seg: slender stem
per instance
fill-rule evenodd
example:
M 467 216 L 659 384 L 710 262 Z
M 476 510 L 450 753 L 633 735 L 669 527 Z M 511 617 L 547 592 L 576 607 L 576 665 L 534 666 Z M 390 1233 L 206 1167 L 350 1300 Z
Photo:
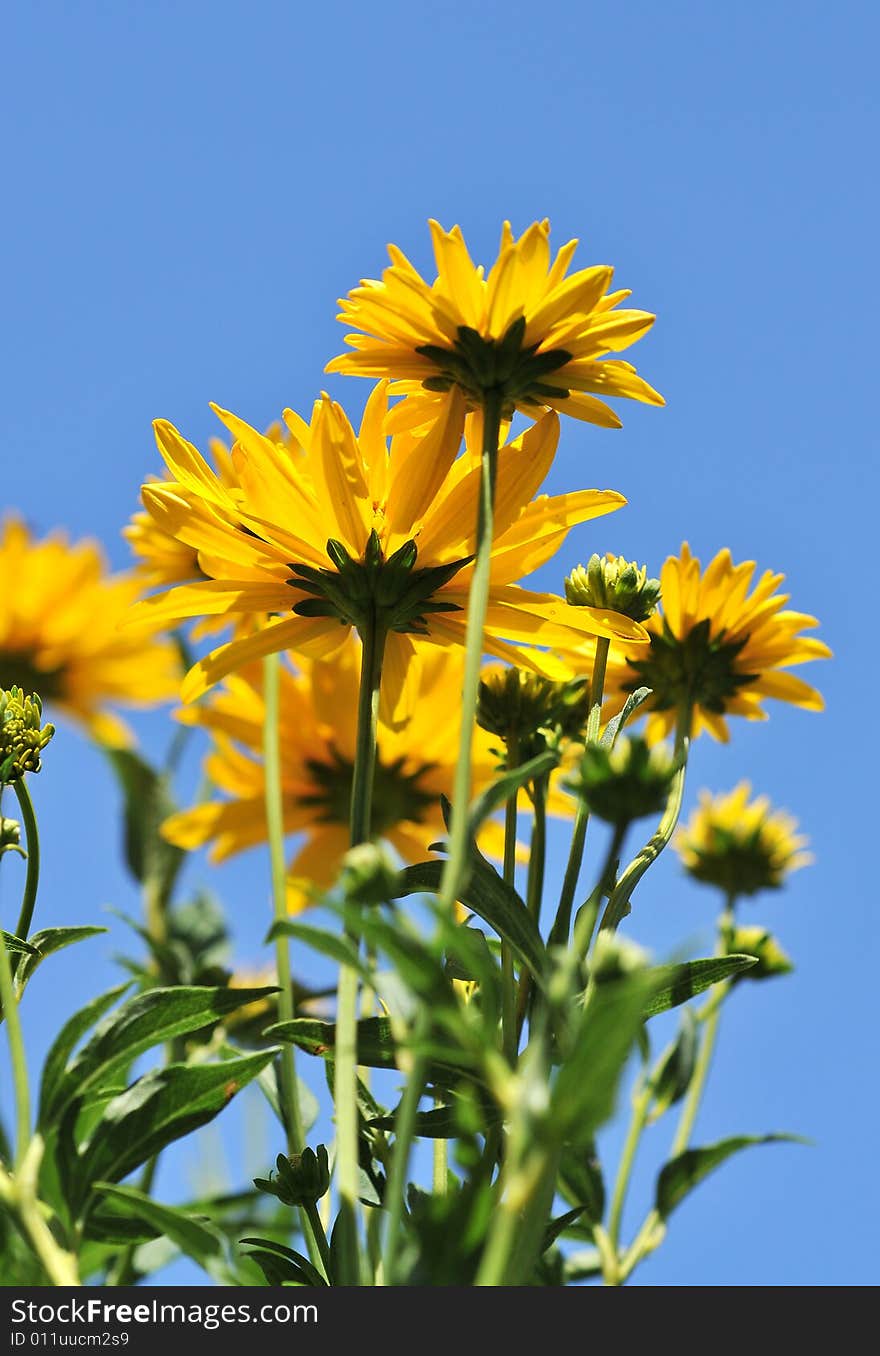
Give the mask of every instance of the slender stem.
M 303 1211 L 308 1218 L 312 1232 L 317 1244 L 324 1270 L 325 1276 L 329 1279 L 332 1274 L 332 1262 L 329 1244 L 316 1202 L 311 1202 L 303 1207 Z
M 590 705 L 586 733 L 586 743 L 594 742 L 598 738 L 601 719 L 601 710 L 608 655 L 610 646 L 609 638 L 599 637 L 596 642 L 596 650 L 591 678 Z
M 517 1056 L 516 1001 L 516 982 L 512 949 L 506 940 L 502 938 L 502 1040 L 503 1052 L 512 1066 Z M 505 826 L 503 876 L 505 883 L 513 887 L 515 883 L 518 794 L 516 788 L 505 806 Z M 519 765 L 519 741 L 512 736 L 507 745 L 506 767 L 511 770 Z
M 393 1286 L 397 1279 L 397 1255 L 404 1207 L 409 1158 L 426 1071 L 426 1061 L 421 1054 L 414 1059 L 398 1110 L 395 1125 L 395 1139 L 385 1197 L 388 1211 L 387 1231 L 384 1260 L 384 1285 Z M 426 1033 L 427 1022 L 424 1015 L 416 1034 L 423 1039 Z
M 447 1194 L 448 1184 L 448 1140 L 439 1137 L 434 1140 L 433 1151 L 433 1165 L 432 1182 L 434 1195 L 441 1196 Z M 435 1108 L 443 1104 L 435 1098 Z
M 700 1018 L 705 1024 L 704 1034 L 669 1156 L 674 1158 L 688 1147 L 705 1088 L 717 1040 L 722 1005 L 731 987 L 729 981 L 716 985 L 712 995 L 700 1014 Z M 733 929 L 734 907 L 734 897 L 729 894 L 720 925 L 716 955 L 727 954 L 729 938 Z
M 632 1114 L 621 1156 L 612 1197 L 608 1226 L 608 1236 L 616 1263 L 622 1217 L 628 1188 L 639 1143 L 647 1120 L 652 1098 L 650 1084 L 638 1088 L 633 1100 Z
M 341 965 L 339 975 L 337 1004 L 334 1100 L 337 1131 L 337 1181 L 339 1200 L 340 1280 L 343 1285 L 352 1286 L 360 1284 L 360 1273 L 357 1220 L 359 1162 L 357 1080 L 358 974 L 352 966 Z M 354 847 L 370 839 L 372 825 L 372 800 L 377 752 L 378 715 L 385 633 L 374 622 L 361 631 L 362 649 L 355 758 L 353 770 L 350 812 L 350 843 Z
M 18 1166 L 23 1159 L 31 1139 L 29 1081 L 17 999 L 15 993 L 12 970 L 4 936 L 0 929 L 0 998 L 4 1015 L 12 1069 L 16 1111 L 16 1147 L 15 1161 Z
M 530 846 L 526 896 L 527 907 L 536 924 L 539 920 L 542 902 L 546 859 L 546 809 L 547 779 L 545 775 L 532 783 L 532 795 L 534 815 Z M 528 1010 L 532 987 L 532 975 L 527 968 L 523 967 L 519 982 L 517 998 L 517 1045 L 519 1040 Z
M 494 518 L 494 503 L 502 404 L 499 392 L 492 390 L 484 394 L 482 467 L 477 525 L 476 554 L 473 567 L 467 619 L 460 741 L 453 787 L 453 815 L 450 828 L 447 857 L 440 888 L 440 902 L 451 918 L 467 868 L 468 854 L 468 808 L 472 779 L 471 758 L 474 722 L 483 652 L 483 634 L 488 607 Z
M 40 846 L 37 822 L 29 792 L 24 777 L 17 780 L 13 785 L 19 804 L 26 833 L 27 849 L 27 862 L 25 886 L 20 913 L 15 934 L 23 940 L 27 940 L 32 920 L 37 897 L 40 868 Z M 13 974 L 16 967 L 13 963 Z
M 677 825 L 683 801 L 689 740 L 686 731 L 689 724 L 689 713 L 685 713 L 679 721 L 675 748 L 680 763 L 673 778 L 665 810 L 656 831 L 621 875 L 613 891 L 601 924 L 602 929 L 615 930 L 626 915 L 632 894 L 645 873 L 669 843 Z
M 263 743 L 266 817 L 270 857 L 273 912 L 276 921 L 287 918 L 286 875 L 280 733 L 280 695 L 281 661 L 279 654 L 271 654 L 263 660 L 264 700 L 264 720 Z M 305 1145 L 305 1133 L 299 1098 L 294 1044 L 285 1042 L 279 1057 L 279 1101 L 286 1135 L 288 1156 L 300 1153 Z M 278 985 L 278 1014 L 281 1021 L 292 1021 L 295 1015 L 295 1009 L 288 937 L 278 935 L 274 942 Z M 300 1221 L 310 1258 L 315 1262 L 320 1252 L 307 1212 L 300 1209 Z

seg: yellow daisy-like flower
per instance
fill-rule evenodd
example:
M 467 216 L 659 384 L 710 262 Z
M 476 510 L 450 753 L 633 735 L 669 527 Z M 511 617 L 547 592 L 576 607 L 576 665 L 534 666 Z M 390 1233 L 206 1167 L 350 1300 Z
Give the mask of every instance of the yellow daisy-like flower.
M 481 476 L 478 456 L 458 456 L 464 417 L 463 398 L 454 394 L 441 418 L 423 436 L 403 432 L 387 443 L 383 430 L 388 395 L 384 382 L 372 393 L 357 437 L 341 407 L 325 396 L 316 403 L 310 427 L 290 410 L 284 416 L 303 453 L 296 463 L 272 441 L 229 413 L 217 411 L 237 440 L 231 455 L 239 487 L 233 494 L 196 450 L 169 423 L 156 424 L 157 441 L 174 480 L 143 486 L 146 510 L 164 530 L 196 550 L 203 579 L 142 601 L 132 615 L 158 626 L 189 617 L 279 616 L 252 636 L 236 639 L 199 662 L 183 682 L 182 699 L 192 701 L 225 676 L 256 658 L 287 649 L 317 660 L 337 651 L 350 630 L 378 623 L 387 636 L 382 691 L 385 719 L 407 720 L 419 679 L 413 634 L 439 646 L 463 645 Z M 551 412 L 499 452 L 490 596 L 484 649 L 499 658 L 560 671 L 549 659 L 521 659 L 509 642 L 568 650 L 593 633 L 638 646 L 648 637 L 641 625 L 601 608 L 575 608 L 553 595 L 527 591 L 513 582 L 548 560 L 573 525 L 612 511 L 626 502 L 614 491 L 587 490 L 533 499 L 552 463 L 559 432 L 558 416 Z
M 699 806 L 674 840 L 674 845 L 687 871 L 699 881 L 714 885 L 730 895 L 753 894 L 761 890 L 779 888 L 789 873 L 811 863 L 813 858 L 806 850 L 808 840 L 798 834 L 798 822 L 785 811 L 772 809 L 769 799 L 762 795 L 750 801 L 751 785 L 744 780 L 727 794 L 713 796 L 707 790 L 700 793 Z
M 296 660 L 301 672 L 281 669 L 280 728 L 284 833 L 303 835 L 303 841 L 289 865 L 288 904 L 292 912 L 304 908 L 317 892 L 333 885 L 349 846 L 349 815 L 355 748 L 360 645 L 352 638 L 329 663 Z M 455 695 L 462 684 L 462 660 L 459 652 L 432 648 L 425 653 L 413 717 L 402 732 L 380 723 L 373 801 L 374 835 L 389 841 L 407 863 L 426 860 L 431 844 L 446 836 L 439 799 L 451 793 L 461 714 Z M 174 815 L 163 826 L 164 837 L 189 851 L 210 843 L 212 859 L 218 862 L 267 839 L 262 752 L 264 705 L 259 667 L 230 677 L 206 702 L 181 712 L 181 720 L 208 729 L 214 742 L 204 770 L 222 797 Z M 477 792 L 497 775 L 490 737 L 478 730 L 474 747 L 474 787 Z M 480 841 L 489 851 L 499 851 L 499 827 L 491 823 Z
M 660 406 L 665 401 L 627 362 L 608 356 L 626 349 L 645 334 L 655 319 L 650 313 L 618 307 L 631 293 L 626 290 L 609 292 L 614 270 L 601 264 L 566 275 L 578 242 L 572 239 L 551 259 L 549 221 L 535 222 L 516 240 L 508 223 L 504 224 L 498 258 L 488 273 L 473 264 L 459 226 L 447 232 L 433 219 L 430 224 L 438 276 L 430 285 L 396 246 L 388 246 L 391 263 L 379 281 L 365 280 L 341 302 L 340 320 L 360 333 L 346 334 L 346 342 L 356 351 L 337 356 L 325 370 L 369 377 L 399 379 L 393 393 L 410 396 L 392 417 L 388 428 L 417 427 L 436 414 L 437 399 L 454 387 L 463 392 L 471 405 L 481 406 L 489 389 L 499 393 L 506 414 L 516 408 L 536 418 L 546 406 L 603 427 L 620 428 L 620 420 L 603 398 L 624 397 Z
M 801 632 L 819 624 L 814 617 L 785 608 L 790 596 L 777 591 L 785 576 L 767 570 L 754 582 L 755 562 L 734 564 L 729 549 L 721 550 L 703 571 L 685 542 L 678 557 L 669 557 L 662 568 L 660 610 L 644 623 L 651 640 L 650 650 L 631 653 L 612 647 L 606 678 L 609 716 L 620 710 L 630 692 L 645 685 L 653 691 L 642 710 L 649 713 L 648 737 L 653 741 L 673 731 L 681 711 L 692 711 L 691 735 L 705 730 L 724 743 L 730 737 L 725 716 L 767 719 L 761 701 L 772 697 L 809 710 L 823 710 L 823 699 L 817 690 L 783 669 L 832 654 L 824 643 Z
M 144 706 L 171 699 L 179 688 L 179 663 L 176 646 L 156 636 L 156 628 L 146 623 L 121 632 L 117 627 L 141 591 L 140 580 L 129 574 L 109 575 L 100 548 L 88 540 L 71 545 L 60 531 L 36 542 L 22 521 L 14 517 L 7 520 L 0 531 L 0 688 L 19 687 L 38 694 L 46 705 L 79 721 L 98 741 L 119 747 L 132 741 L 126 724 L 105 708 L 109 704 Z

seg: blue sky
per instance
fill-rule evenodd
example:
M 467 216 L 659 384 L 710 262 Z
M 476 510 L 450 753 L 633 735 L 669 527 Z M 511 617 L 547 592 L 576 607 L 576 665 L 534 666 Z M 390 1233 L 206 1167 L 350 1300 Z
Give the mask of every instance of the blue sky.
M 98 536 L 117 567 L 128 560 L 120 535 L 144 475 L 158 468 L 150 420 L 167 416 L 198 444 L 215 431 L 210 399 L 264 425 L 288 403 L 305 411 L 322 385 L 359 411 L 368 385 L 321 372 L 341 343 L 334 298 L 382 265 L 388 239 L 428 268 L 427 216 L 462 225 L 476 258 L 493 258 L 501 221 L 550 216 L 557 244 L 578 234 L 584 262 L 609 262 L 659 323 L 633 356 L 669 402 L 665 411 L 627 405 L 620 433 L 567 423 L 549 487 L 612 486 L 628 495 L 628 508 L 575 534 L 541 580 L 549 588 L 590 551 L 612 549 L 658 565 L 685 537 L 704 559 L 720 547 L 786 573 L 796 608 L 817 614 L 836 657 L 807 671 L 829 702 L 824 717 L 776 707 L 767 725 L 738 728 L 729 748 L 699 741 L 691 784 L 726 790 L 744 775 L 800 817 L 818 858 L 782 895 L 749 905 L 749 917 L 774 927 L 799 965 L 794 978 L 742 991 L 727 1020 L 697 1138 L 782 1128 L 811 1135 L 816 1147 L 769 1147 L 730 1163 L 679 1211 L 665 1245 L 636 1281 L 656 1285 L 829 1285 L 877 1283 L 873 1000 L 878 953 L 871 860 L 876 777 L 870 758 L 877 426 L 872 333 L 877 306 L 876 9 L 868 3 L 713 6 L 698 3 L 558 4 L 324 5 L 193 3 L 121 6 L 85 3 L 17 6 L 5 20 L 5 207 L 0 226 L 5 261 L 3 390 L 6 425 L 2 497 L 36 525 Z M 35 789 L 46 847 L 41 923 L 96 921 L 104 905 L 137 906 L 116 852 L 115 793 L 101 759 L 78 735 L 62 734 Z M 112 957 L 127 944 L 116 926 L 110 939 L 55 961 L 35 981 L 23 1016 L 36 1059 L 61 1017 L 116 975 Z M 648 880 L 630 927 L 660 955 L 710 938 L 714 902 L 684 880 L 670 858 Z M 221 870 L 192 866 L 224 895 L 245 957 L 256 958 L 267 915 L 267 862 L 257 853 Z M 169 1198 L 183 1190 L 193 1147 L 171 1161 L 158 1186 Z M 636 1178 L 635 1198 L 649 1190 L 666 1132 L 657 1129 Z M 152 717 L 141 724 L 146 749 L 158 750 L 168 726 Z M 240 1117 L 224 1134 L 228 1159 L 240 1158 Z

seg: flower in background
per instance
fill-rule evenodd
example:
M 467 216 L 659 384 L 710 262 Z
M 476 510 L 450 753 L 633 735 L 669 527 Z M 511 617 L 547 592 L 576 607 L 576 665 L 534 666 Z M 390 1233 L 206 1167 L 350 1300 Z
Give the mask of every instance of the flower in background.
M 358 642 L 351 638 L 331 662 L 302 662 L 298 673 L 281 669 L 280 728 L 284 832 L 304 837 L 289 866 L 288 901 L 291 911 L 299 911 L 335 882 L 349 848 L 349 814 L 356 739 L 356 719 L 360 656 Z M 462 682 L 462 660 L 458 651 L 433 648 L 425 653 L 413 718 L 402 732 L 380 723 L 372 818 L 376 837 L 387 840 L 407 863 L 426 860 L 431 845 L 446 835 L 439 798 L 451 793 L 461 713 L 457 697 Z M 164 837 L 187 850 L 211 844 L 211 858 L 217 862 L 267 839 L 262 751 L 264 708 L 261 671 L 259 667 L 232 676 L 206 702 L 183 711 L 180 719 L 210 731 L 213 746 L 205 764 L 205 772 L 220 797 L 174 815 L 163 824 Z M 476 737 L 473 770 L 475 792 L 494 779 L 496 762 L 482 730 Z M 480 841 L 488 851 L 499 853 L 503 836 L 499 826 L 490 823 Z
M 430 224 L 438 277 L 430 285 L 396 246 L 388 246 L 391 263 L 379 281 L 366 280 L 341 301 L 340 321 L 358 332 L 345 335 L 353 351 L 336 357 L 325 370 L 369 377 L 399 379 L 392 392 L 408 397 L 392 416 L 389 428 L 417 427 L 429 420 L 452 387 L 461 391 L 471 406 L 480 406 L 488 389 L 501 392 L 505 413 L 518 409 L 535 418 L 548 406 L 603 427 L 618 428 L 621 421 L 603 397 L 623 397 L 661 406 L 665 401 L 627 362 L 608 356 L 628 348 L 650 329 L 655 316 L 639 310 L 617 308 L 631 293 L 627 290 L 609 291 L 614 269 L 601 264 L 566 275 L 578 242 L 572 239 L 551 259 L 549 221 L 534 222 L 517 241 L 508 222 L 504 224 L 498 257 L 488 274 L 472 262 L 459 226 L 447 232 L 433 219 Z
M 650 649 L 628 652 L 625 647 L 612 646 L 606 678 L 607 714 L 617 714 L 632 691 L 647 686 L 653 693 L 641 709 L 648 714 L 648 737 L 653 741 L 674 730 L 680 712 L 692 712 L 690 734 L 708 730 L 717 740 L 728 741 L 727 715 L 755 720 L 767 719 L 762 703 L 765 698 L 775 698 L 808 710 L 823 710 L 822 695 L 797 676 L 784 671 L 790 666 L 831 655 L 825 643 L 801 633 L 819 624 L 814 617 L 785 608 L 790 596 L 777 591 L 785 576 L 767 570 L 754 582 L 755 562 L 733 563 L 729 549 L 721 550 L 703 571 L 685 542 L 678 557 L 669 557 L 661 570 L 661 609 L 643 624 L 650 635 Z
M 811 863 L 813 858 L 806 850 L 808 840 L 798 834 L 798 822 L 785 811 L 773 809 L 766 795 L 750 801 L 751 785 L 744 780 L 729 793 L 715 796 L 706 791 L 700 792 L 699 805 L 686 825 L 677 834 L 673 842 L 685 868 L 696 880 L 716 886 L 729 896 L 752 895 L 762 890 L 780 888 L 791 872 Z
M 155 626 L 190 617 L 279 617 L 250 636 L 236 639 L 199 661 L 183 683 L 182 698 L 190 702 L 228 674 L 259 657 L 287 649 L 314 660 L 337 652 L 351 629 L 379 623 L 387 635 L 382 687 L 385 720 L 407 720 L 419 682 L 415 636 L 438 646 L 463 645 L 481 478 L 479 458 L 470 451 L 458 457 L 464 418 L 464 402 L 455 394 L 440 417 L 423 436 L 404 432 L 385 442 L 386 389 L 383 383 L 372 393 L 357 437 L 342 409 L 325 395 L 316 403 L 310 427 L 289 410 L 284 418 L 304 453 L 295 465 L 285 450 L 229 413 L 217 411 L 237 440 L 231 456 L 239 486 L 233 493 L 194 448 L 167 423 L 156 424 L 157 440 L 174 481 L 144 485 L 142 498 L 149 513 L 165 532 L 196 550 L 204 579 L 143 600 L 132 615 Z M 617 492 L 589 490 L 533 499 L 550 467 L 559 435 L 558 417 L 551 412 L 499 451 L 491 587 L 484 645 L 487 654 L 559 673 L 555 660 L 523 657 L 511 645 L 574 647 L 587 635 L 603 635 L 635 645 L 646 643 L 647 634 L 639 624 L 604 609 L 575 608 L 553 595 L 527 591 L 514 582 L 548 560 L 573 525 L 618 509 L 625 501 Z
M 89 540 L 71 544 L 61 531 L 36 542 L 21 520 L 12 516 L 0 529 L 0 688 L 18 687 L 39 693 L 45 705 L 80 722 L 95 739 L 114 747 L 131 743 L 130 730 L 118 716 L 106 709 L 109 705 L 146 706 L 172 699 L 180 688 L 179 654 L 174 644 L 156 635 L 157 628 L 146 620 L 121 632 L 117 627 L 140 593 L 141 583 L 131 574 L 110 575 L 99 547 Z

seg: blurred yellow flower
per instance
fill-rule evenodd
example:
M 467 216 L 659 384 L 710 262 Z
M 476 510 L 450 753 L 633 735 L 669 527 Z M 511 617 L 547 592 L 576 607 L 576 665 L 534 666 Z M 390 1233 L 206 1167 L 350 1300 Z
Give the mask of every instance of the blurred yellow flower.
M 408 719 L 419 680 L 413 634 L 442 647 L 463 645 L 481 474 L 478 454 L 458 455 L 464 418 L 464 403 L 457 394 L 425 435 L 399 434 L 387 444 L 383 429 L 388 397 L 384 382 L 371 394 L 357 437 L 342 409 L 325 395 L 316 403 L 310 427 L 290 410 L 283 416 L 303 453 L 295 463 L 285 449 L 229 413 L 217 411 L 237 440 L 231 454 L 238 487 L 233 493 L 200 455 L 166 422 L 156 424 L 157 441 L 174 480 L 143 486 L 144 506 L 164 531 L 196 550 L 204 579 L 146 599 L 132 613 L 156 626 L 189 617 L 281 616 L 250 637 L 236 639 L 199 662 L 183 682 L 183 700 L 192 701 L 229 673 L 257 658 L 289 648 L 314 660 L 337 652 L 350 630 L 380 611 L 387 634 L 382 691 L 385 719 Z M 585 490 L 533 499 L 552 463 L 559 432 L 558 416 L 551 412 L 499 452 L 491 588 L 484 649 L 497 657 L 540 668 L 541 658 L 521 659 L 508 642 L 567 650 L 592 633 L 643 645 L 647 633 L 636 623 L 603 609 L 575 608 L 553 595 L 526 591 L 513 582 L 548 560 L 573 525 L 612 511 L 626 502 L 614 491 Z
M 806 851 L 807 839 L 797 834 L 798 822 L 783 810 L 773 810 L 766 795 L 750 801 L 751 785 L 744 780 L 729 793 L 713 796 L 707 790 L 700 793 L 699 806 L 674 839 L 674 845 L 687 871 L 701 882 L 715 885 L 730 895 L 753 894 L 763 889 L 779 888 L 789 873 L 811 863 L 814 858 Z
M 669 557 L 662 568 L 660 610 L 644 623 L 651 640 L 650 650 L 629 653 L 613 645 L 606 675 L 607 715 L 617 714 L 630 692 L 644 685 L 653 691 L 642 710 L 648 713 L 648 737 L 654 741 L 675 729 L 679 711 L 693 708 L 691 734 L 707 730 L 717 739 L 726 742 L 729 734 L 725 716 L 767 719 L 761 701 L 772 697 L 815 712 L 824 708 L 820 693 L 784 668 L 831 654 L 825 643 L 801 633 L 819 624 L 814 617 L 785 608 L 790 596 L 777 591 L 785 576 L 767 570 L 753 583 L 755 562 L 733 563 L 729 549 L 721 550 L 703 571 L 685 542 L 678 557 Z
M 288 904 L 293 912 L 307 906 L 315 892 L 333 885 L 349 846 L 349 812 L 356 737 L 356 719 L 360 656 L 358 642 L 351 638 L 330 662 L 297 661 L 300 673 L 281 668 L 280 727 L 284 832 L 305 836 L 289 867 Z M 430 845 L 445 836 L 439 797 L 451 793 L 461 714 L 456 696 L 463 678 L 460 652 L 433 647 L 425 652 L 413 717 L 403 732 L 380 723 L 373 803 L 374 834 L 389 841 L 407 863 L 426 860 Z M 232 676 L 205 703 L 181 711 L 180 719 L 210 731 L 213 744 L 204 769 L 221 797 L 178 813 L 165 822 L 162 832 L 169 841 L 189 850 L 211 843 L 211 858 L 217 862 L 267 839 L 262 748 L 264 712 L 261 669 L 257 666 Z M 473 769 L 475 792 L 490 782 L 497 773 L 489 735 L 476 732 Z M 501 852 L 500 826 L 490 823 L 480 841 L 488 851 Z
M 517 408 L 535 418 L 548 406 L 603 427 L 620 427 L 620 419 L 601 397 L 623 397 L 661 406 L 665 401 L 627 362 L 607 356 L 626 349 L 646 333 L 655 317 L 643 311 L 617 308 L 631 293 L 626 290 L 609 292 L 614 270 L 601 264 L 566 275 L 578 242 L 572 239 L 551 259 L 549 221 L 534 222 L 517 241 L 508 222 L 504 224 L 498 258 L 488 274 L 472 262 L 459 226 L 447 232 L 433 219 L 430 226 L 438 276 L 430 285 L 396 246 L 388 246 L 391 263 L 379 281 L 366 280 L 341 301 L 340 320 L 357 332 L 345 336 L 354 352 L 337 356 L 325 370 L 369 377 L 399 379 L 392 393 L 410 396 L 392 415 L 389 428 L 417 427 L 436 414 L 437 404 L 453 386 L 463 392 L 471 405 L 481 405 L 486 389 L 499 391 L 506 414 Z
M 156 636 L 156 628 L 147 621 L 121 632 L 117 627 L 142 589 L 139 579 L 130 574 L 109 575 L 100 548 L 90 540 L 71 544 L 61 531 L 36 542 L 22 521 L 12 516 L 0 530 L 0 689 L 16 684 L 29 693 L 35 691 L 52 710 L 75 718 L 100 742 L 119 747 L 132 741 L 126 723 L 105 708 L 110 704 L 145 706 L 174 698 L 179 688 L 179 661 L 176 646 Z

